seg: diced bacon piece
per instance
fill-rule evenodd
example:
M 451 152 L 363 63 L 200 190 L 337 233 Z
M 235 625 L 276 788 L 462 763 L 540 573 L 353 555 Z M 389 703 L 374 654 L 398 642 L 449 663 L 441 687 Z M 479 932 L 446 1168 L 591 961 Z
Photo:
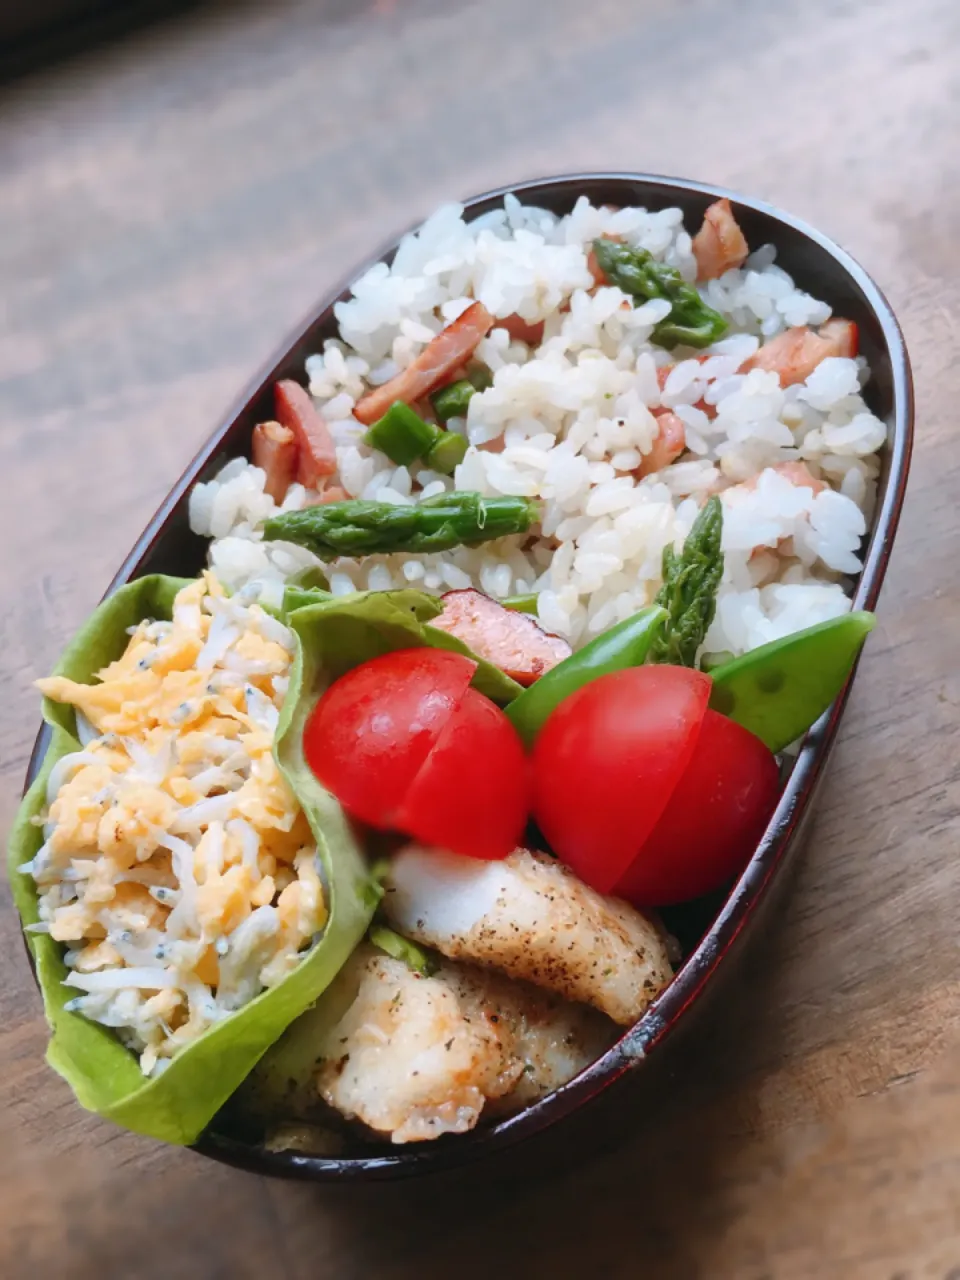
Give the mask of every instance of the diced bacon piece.
M 745 481 L 722 490 L 723 500 L 728 503 L 735 504 L 743 499 L 743 495 L 750 493 L 756 490 L 763 475 L 768 471 L 772 471 L 783 477 L 794 487 L 810 489 L 815 497 L 830 487 L 823 481 L 814 476 L 805 463 L 801 461 L 787 461 L 772 466 Z M 775 552 L 780 555 L 791 556 L 795 553 L 792 536 L 780 540 L 773 549 L 764 545 L 754 548 L 750 556 L 751 563 L 755 563 L 763 556 L 768 556 Z
M 495 321 L 495 327 L 506 329 L 512 341 L 521 341 L 532 346 L 538 346 L 543 342 L 544 326 L 544 321 L 539 321 L 531 323 L 524 320 L 518 314 L 514 313 L 506 317 Z
M 320 496 L 321 504 L 325 504 L 341 502 L 347 500 L 348 496 L 345 490 L 339 486 L 330 486 L 323 491 Z
M 473 589 L 451 591 L 442 597 L 443 612 L 429 624 L 454 635 L 465 643 L 474 653 L 497 666 L 520 684 L 529 685 L 547 671 L 569 656 L 573 650 L 564 639 L 546 632 L 528 615 L 507 609 L 483 593 Z
M 703 225 L 693 239 L 692 250 L 697 262 L 697 279 L 703 281 L 714 279 L 730 269 L 742 265 L 750 250 L 741 230 L 734 217 L 729 200 L 724 198 L 711 204 L 705 212 Z
M 469 357 L 496 322 L 481 303 L 475 302 L 430 342 L 408 367 L 386 383 L 365 395 L 355 406 L 354 416 L 367 426 L 378 420 L 395 401 L 411 404 L 449 380 L 449 375 Z
M 304 506 L 326 505 L 347 500 L 348 496 L 345 490 L 337 485 L 331 485 L 314 494 L 308 493 Z
M 810 488 L 815 496 L 824 491 L 828 486 L 822 481 L 814 476 L 803 461 L 789 461 L 777 464 L 769 468 L 788 480 L 791 485 L 800 488 Z M 739 490 L 752 491 L 757 488 L 761 473 L 733 488 Z
M 309 489 L 317 488 L 324 478 L 336 473 L 337 465 L 335 445 L 326 423 L 306 390 L 293 380 L 281 380 L 274 385 L 276 419 L 295 434 L 298 446 L 297 481 Z
M 600 265 L 592 246 L 587 255 L 587 266 L 594 280 L 594 288 L 608 286 L 610 282 Z M 624 237 L 616 234 L 606 235 L 600 238 L 617 243 L 624 243 Z M 615 213 L 617 210 L 607 206 Z
M 659 391 L 663 393 L 668 379 L 675 366 L 671 363 L 657 368 L 657 380 Z M 708 403 L 701 398 L 694 406 L 705 413 L 710 420 L 716 417 L 717 411 L 716 406 Z M 696 357 L 697 361 L 701 364 L 714 357 L 709 354 Z
M 787 480 L 795 487 L 807 487 L 811 488 L 815 496 L 827 489 L 827 485 L 821 480 L 815 477 L 803 461 L 789 461 L 773 465 L 773 469 Z
M 762 345 L 742 366 L 741 373 L 761 369 L 777 373 L 784 388 L 805 381 L 821 361 L 829 357 L 853 357 L 858 349 L 858 331 L 855 323 L 837 318 L 825 324 L 818 334 L 806 326 L 790 328 Z
M 651 450 L 645 455 L 636 473 L 640 479 L 659 471 L 673 462 L 683 453 L 686 446 L 685 435 L 685 425 L 678 415 L 670 411 L 660 411 L 655 414 L 658 425 L 658 433 Z
M 819 331 L 820 337 L 834 344 L 835 348 L 830 354 L 838 357 L 849 358 L 855 358 L 859 352 L 859 331 L 856 323 L 836 316 L 822 325 Z
M 271 421 L 256 425 L 253 434 L 251 455 L 253 464 L 264 471 L 266 476 L 264 490 L 278 505 L 282 503 L 290 486 L 296 476 L 299 452 L 296 437 L 293 431 L 277 422 Z
M 596 256 L 595 251 L 591 248 L 587 256 L 587 266 L 593 278 L 595 287 L 599 288 L 609 284 L 608 279 L 600 266 Z
M 676 366 L 672 363 L 658 367 L 656 371 L 658 386 L 662 394 L 664 390 L 668 379 L 673 370 Z M 715 358 L 710 354 L 693 357 L 701 365 L 707 362 L 710 358 Z

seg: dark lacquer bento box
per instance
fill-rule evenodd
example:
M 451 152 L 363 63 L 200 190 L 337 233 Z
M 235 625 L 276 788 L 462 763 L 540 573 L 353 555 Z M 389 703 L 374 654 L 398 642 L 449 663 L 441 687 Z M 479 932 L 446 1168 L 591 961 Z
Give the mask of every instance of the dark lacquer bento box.
M 335 1157 L 268 1151 L 232 1129 L 226 1113 L 215 1119 L 195 1148 L 204 1155 L 264 1174 L 327 1182 L 373 1180 L 444 1171 L 506 1150 L 523 1140 L 539 1137 L 544 1147 L 567 1146 L 575 1130 L 602 1130 L 601 1117 L 619 1108 L 626 1086 L 663 1087 L 662 1064 L 708 993 L 717 989 L 773 904 L 798 851 L 819 782 L 838 731 L 850 685 L 807 735 L 772 820 L 750 863 L 730 893 L 720 901 L 680 911 L 667 922 L 684 947 L 684 960 L 672 983 L 611 1049 L 572 1082 L 516 1115 L 464 1135 L 408 1146 L 376 1146 L 346 1134 Z M 568 212 L 582 193 L 596 204 L 680 206 L 690 226 L 699 223 L 706 208 L 716 197 L 727 196 L 750 244 L 775 243 L 779 261 L 800 286 L 858 324 L 862 351 L 873 371 L 865 395 L 871 409 L 887 424 L 888 432 L 877 507 L 853 608 L 871 610 L 877 602 L 903 503 L 912 443 L 913 396 L 909 360 L 900 330 L 886 299 L 862 268 L 829 239 L 773 207 L 709 185 L 637 174 L 584 174 L 522 183 L 467 200 L 467 217 L 481 215 L 500 203 L 509 189 L 526 201 L 560 213 Z M 348 295 L 346 286 L 327 295 L 191 463 L 120 568 L 109 590 L 146 573 L 195 575 L 203 566 L 207 543 L 189 531 L 186 498 L 195 481 L 209 479 L 231 457 L 249 454 L 253 425 L 272 416 L 272 386 L 278 378 L 304 379 L 304 359 L 335 333 L 334 303 Z M 34 777 L 45 750 L 46 732 L 41 732 L 31 760 L 27 783 Z M 396 243 L 349 274 L 351 282 L 374 261 L 391 259 Z

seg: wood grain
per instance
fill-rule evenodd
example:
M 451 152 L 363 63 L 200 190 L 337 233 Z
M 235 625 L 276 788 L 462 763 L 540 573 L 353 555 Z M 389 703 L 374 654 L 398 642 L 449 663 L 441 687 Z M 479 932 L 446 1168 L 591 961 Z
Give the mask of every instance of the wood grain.
M 260 1181 L 114 1130 L 81 1112 L 41 1061 L 45 1032 L 6 892 L 0 905 L 0 1274 L 7 1276 L 372 1278 L 601 1275 L 756 1280 L 820 1277 L 937 1280 L 960 1276 L 960 858 L 960 755 L 954 746 L 960 683 L 955 655 L 960 616 L 956 546 L 958 270 L 957 69 L 960 10 L 951 0 L 807 0 L 803 6 L 752 0 L 552 0 L 278 1 L 210 6 L 0 90 L 0 261 L 4 331 L 0 351 L 0 528 L 7 605 L 0 616 L 0 823 L 10 825 L 37 715 L 30 681 L 46 670 L 213 421 L 317 295 L 378 243 L 443 199 L 543 173 L 609 166 L 696 176 L 759 194 L 802 215 L 850 248 L 886 290 L 904 326 L 918 381 L 918 450 L 901 538 L 806 859 L 788 906 L 734 998 L 701 1033 L 696 1056 L 622 1148 L 577 1172 L 529 1184 L 508 1177 L 340 1194 Z

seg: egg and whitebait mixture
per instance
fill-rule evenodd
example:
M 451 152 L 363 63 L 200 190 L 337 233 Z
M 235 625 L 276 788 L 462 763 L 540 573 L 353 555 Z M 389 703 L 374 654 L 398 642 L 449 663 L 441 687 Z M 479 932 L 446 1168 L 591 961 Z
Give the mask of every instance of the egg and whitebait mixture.
M 272 747 L 293 654 L 293 633 L 241 593 L 230 600 L 210 573 L 177 594 L 172 621 L 146 621 L 133 629 L 125 653 L 88 686 L 57 676 L 37 682 L 45 696 L 76 707 L 82 749 L 59 760 L 49 779 L 42 848 L 27 868 L 38 884 L 40 924 L 34 927 L 66 945 L 67 985 L 78 990 L 68 1008 L 117 1031 L 149 1076 L 160 1071 L 176 1053 L 221 1019 L 288 975 L 328 916 L 310 826 L 274 762 Z

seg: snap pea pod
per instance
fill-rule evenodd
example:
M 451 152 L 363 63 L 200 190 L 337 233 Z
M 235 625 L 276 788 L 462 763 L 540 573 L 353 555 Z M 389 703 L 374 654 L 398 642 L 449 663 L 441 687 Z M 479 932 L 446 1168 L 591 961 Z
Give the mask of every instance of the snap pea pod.
M 710 707 L 732 719 L 761 739 L 772 752 L 778 752 L 795 741 L 814 723 L 840 693 L 867 636 L 876 622 L 873 613 L 855 612 L 806 629 L 760 647 L 714 670 Z
M 713 653 L 705 653 L 701 655 L 699 663 L 699 669 L 708 674 L 725 665 L 733 661 L 736 655 L 731 651 L 726 650 Z
M 504 607 L 510 610 L 529 614 L 535 617 L 538 616 L 538 592 L 504 598 L 500 602 Z
M 653 605 L 633 615 L 605 632 L 542 676 L 508 705 L 506 712 L 528 749 L 552 711 L 567 697 L 600 676 L 643 664 L 652 644 L 659 635 L 667 619 L 667 611 L 658 605 Z

